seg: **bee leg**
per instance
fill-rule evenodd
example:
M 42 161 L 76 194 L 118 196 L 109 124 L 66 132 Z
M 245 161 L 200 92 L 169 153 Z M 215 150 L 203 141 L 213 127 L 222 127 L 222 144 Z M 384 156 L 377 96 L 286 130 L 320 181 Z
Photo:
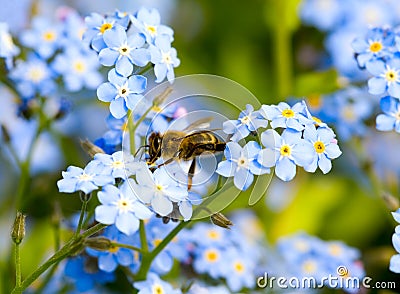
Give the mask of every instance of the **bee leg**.
M 193 181 L 194 174 L 196 166 L 196 158 L 193 158 L 193 159 L 188 172 L 188 192 L 191 189 Z

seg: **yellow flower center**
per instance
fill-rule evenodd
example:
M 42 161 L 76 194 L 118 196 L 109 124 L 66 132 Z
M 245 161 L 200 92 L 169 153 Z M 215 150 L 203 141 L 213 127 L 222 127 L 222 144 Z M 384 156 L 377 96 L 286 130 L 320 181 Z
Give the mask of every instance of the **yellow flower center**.
M 42 37 L 44 41 L 49 42 L 53 42 L 56 38 L 56 33 L 53 31 L 47 31 L 43 33 Z
M 342 251 L 342 247 L 341 246 L 336 244 L 332 244 L 331 246 L 330 244 L 328 250 L 330 254 L 334 256 L 338 256 L 341 255 Z
M 120 55 L 124 55 L 125 56 L 130 54 L 130 48 L 126 46 L 123 46 L 119 48 L 119 51 Z
M 400 109 L 395 115 L 395 119 L 398 120 L 400 120 Z
M 220 239 L 220 235 L 217 231 L 213 230 L 209 230 L 207 234 L 208 238 L 213 240 L 217 240 Z
M 291 147 L 288 145 L 282 145 L 280 149 L 280 152 L 281 156 L 290 156 L 291 154 Z
M 244 263 L 239 262 L 235 262 L 234 265 L 234 270 L 238 273 L 240 274 L 244 272 L 245 268 L 246 267 L 242 264 Z
M 305 252 L 309 250 L 309 244 L 307 242 L 301 241 L 297 241 L 294 245 L 297 250 L 301 252 Z
M 168 52 L 163 52 L 162 55 L 162 63 L 169 64 L 173 63 L 172 62 L 172 59 L 170 53 Z
M 114 26 L 110 23 L 104 23 L 100 28 L 100 33 L 103 34 L 104 34 L 104 32 L 112 28 Z
M 74 61 L 73 67 L 76 72 L 81 73 L 85 72 L 86 67 L 84 62 L 80 61 L 76 61 L 75 63 Z
M 247 158 L 243 157 L 240 157 L 237 161 L 238 167 L 242 167 L 246 168 L 248 166 L 248 162 Z
M 118 209 L 121 213 L 125 213 L 129 211 L 131 206 L 130 200 L 129 202 L 127 199 L 121 199 L 117 201 L 117 205 Z
M 119 96 L 125 98 L 127 95 L 128 97 L 129 91 L 129 90 L 126 85 L 123 86 L 118 89 L 118 92 Z
M 214 263 L 219 260 L 219 255 L 217 251 L 213 249 L 210 249 L 205 252 L 205 258 L 208 262 L 213 263 Z
M 159 184 L 158 185 L 157 183 L 156 188 L 158 191 L 162 191 L 163 190 L 163 186 Z
M 163 294 L 165 293 L 164 290 L 162 286 L 158 284 L 154 284 L 152 287 L 152 294 Z
M 295 117 L 294 116 L 295 114 L 293 110 L 289 109 L 286 109 L 282 111 L 282 116 L 286 117 L 287 118 Z
M 114 253 L 118 252 L 119 248 L 120 247 L 115 246 L 111 246 L 108 250 L 110 253 Z
M 154 242 L 153 243 L 154 247 L 157 247 L 162 241 L 162 239 L 156 239 L 152 241 Z
M 316 272 L 317 268 L 317 266 L 315 262 L 310 260 L 309 260 L 305 262 L 304 262 L 302 266 L 303 271 L 307 274 L 312 274 Z
M 381 51 L 383 47 L 384 46 L 380 43 L 382 42 L 376 41 L 371 43 L 369 48 L 371 52 L 375 53 Z
M 391 70 L 389 70 L 385 73 L 385 77 L 388 82 L 393 82 L 397 81 L 398 77 L 398 73 L 396 71 L 389 69 Z
M 342 110 L 342 116 L 346 121 L 351 122 L 355 120 L 356 119 L 356 115 L 355 115 L 353 107 L 352 107 L 349 105 L 345 106 L 344 106 Z
M 0 42 L 9 50 L 11 50 L 12 49 L 14 45 L 11 35 L 7 34 L 2 34 L 0 38 Z
M 325 144 L 321 141 L 317 141 L 314 143 L 314 147 L 317 153 L 323 153 L 325 150 Z
M 89 174 L 84 173 L 79 176 L 79 180 L 83 181 L 87 181 L 92 180 L 92 176 Z
M 156 26 L 148 25 L 147 24 L 146 29 L 149 33 L 151 36 L 155 36 L 157 33 L 157 28 Z
M 37 83 L 41 82 L 44 78 L 45 77 L 45 73 L 43 69 L 43 68 L 36 66 L 35 67 L 31 67 L 27 73 L 28 77 L 32 82 Z
M 250 122 L 250 118 L 248 116 L 244 116 L 244 117 L 240 119 L 241 123 L 244 124 L 248 124 Z
M 123 168 L 124 165 L 122 161 L 115 161 L 112 163 L 112 167 L 116 168 L 117 169 Z
M 320 95 L 310 95 L 307 100 L 308 104 L 309 105 L 311 109 L 319 109 L 322 105 L 322 100 Z
M 152 107 L 152 111 L 157 112 L 157 113 L 162 111 L 161 107 L 157 106 L 159 105 L 155 105 Z
M 323 123 L 322 120 L 321 120 L 318 118 L 313 116 L 312 119 L 316 122 L 316 126 L 318 126 L 322 124 Z

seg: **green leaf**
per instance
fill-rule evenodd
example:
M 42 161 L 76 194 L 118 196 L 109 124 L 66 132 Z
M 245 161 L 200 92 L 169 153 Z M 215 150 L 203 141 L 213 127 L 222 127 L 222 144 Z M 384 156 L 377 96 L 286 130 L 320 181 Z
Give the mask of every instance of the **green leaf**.
M 331 69 L 326 71 L 318 72 L 307 73 L 302 75 L 297 76 L 294 82 L 294 95 L 297 97 L 307 96 L 319 94 L 323 94 L 330 93 L 336 91 L 339 87 L 338 82 L 337 84 L 338 79 L 338 75 L 335 69 Z

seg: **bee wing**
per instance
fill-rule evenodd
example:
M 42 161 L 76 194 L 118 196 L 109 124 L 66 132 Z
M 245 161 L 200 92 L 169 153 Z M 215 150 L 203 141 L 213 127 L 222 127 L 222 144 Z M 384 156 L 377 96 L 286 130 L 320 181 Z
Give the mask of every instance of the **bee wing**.
M 185 132 L 189 132 L 189 133 L 199 130 L 205 129 L 210 127 L 210 123 L 213 119 L 213 117 L 205 117 L 207 118 L 202 118 L 195 121 L 188 126 L 182 131 Z

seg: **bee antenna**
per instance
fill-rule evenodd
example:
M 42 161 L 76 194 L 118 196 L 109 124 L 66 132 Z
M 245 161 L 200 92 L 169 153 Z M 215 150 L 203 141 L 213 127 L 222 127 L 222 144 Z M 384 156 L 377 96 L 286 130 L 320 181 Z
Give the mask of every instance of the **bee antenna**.
M 135 158 L 139 152 L 142 148 L 148 148 L 151 146 L 147 145 L 143 145 L 142 146 L 141 145 L 135 153 L 134 156 Z

